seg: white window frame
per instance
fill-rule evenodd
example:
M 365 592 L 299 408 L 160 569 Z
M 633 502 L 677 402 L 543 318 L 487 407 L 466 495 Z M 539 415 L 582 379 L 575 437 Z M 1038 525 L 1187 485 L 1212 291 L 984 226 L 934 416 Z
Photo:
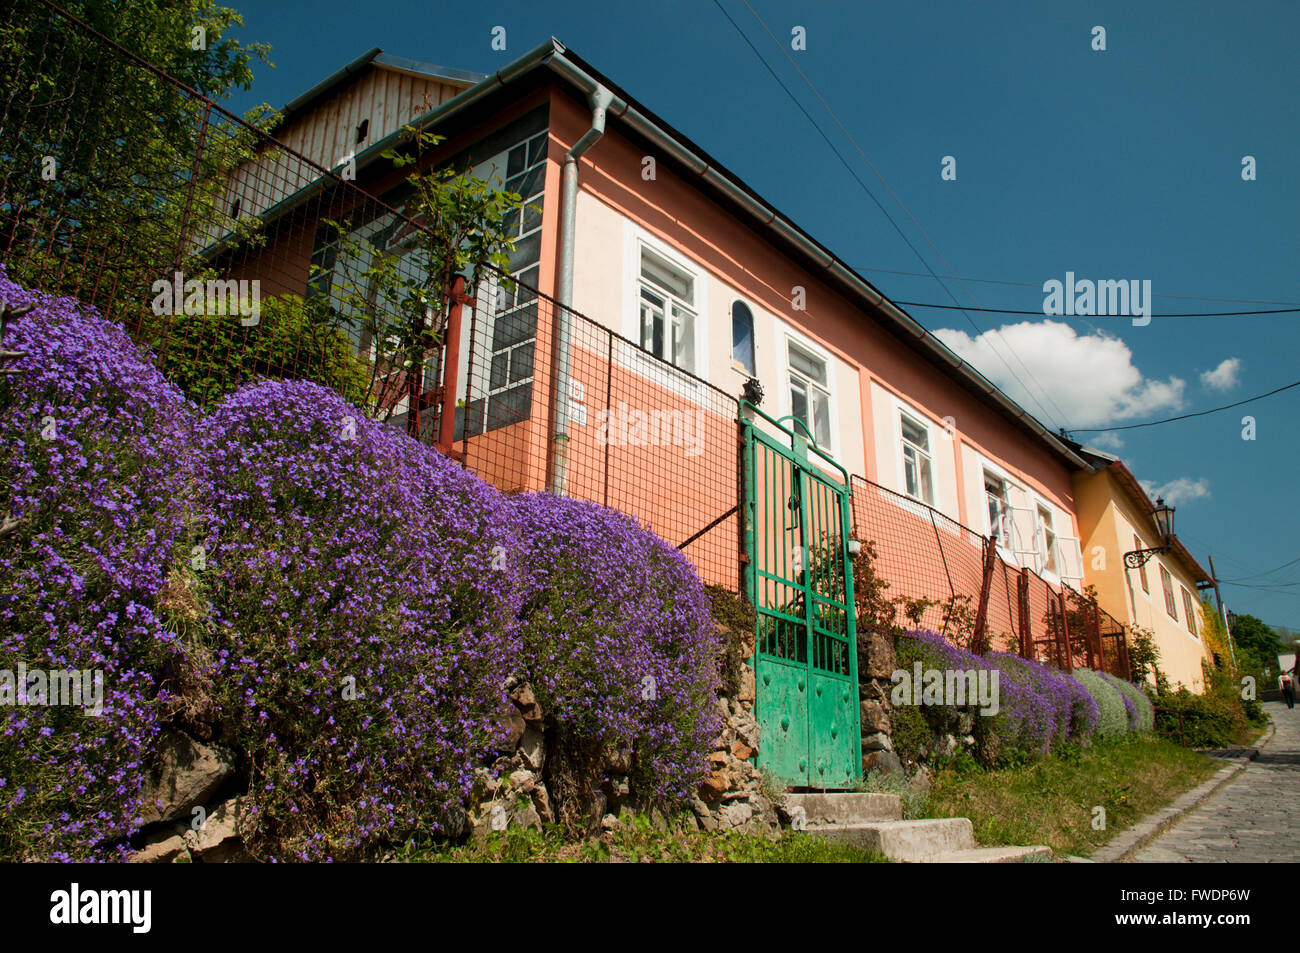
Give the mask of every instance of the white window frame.
M 789 344 L 794 343 L 797 347 L 824 363 L 827 380 L 825 387 L 809 382 L 809 384 L 824 392 L 827 398 L 827 412 L 829 439 L 827 444 L 818 443 L 818 448 L 832 456 L 838 443 L 836 408 L 836 364 L 832 355 L 821 346 L 778 319 L 775 323 L 777 344 L 781 358 L 780 417 L 788 417 L 793 415 L 791 392 L 793 372 L 789 363 Z
M 708 406 L 708 395 L 704 386 L 691 375 L 707 380 L 709 375 L 708 274 L 702 265 L 686 258 L 677 250 L 630 220 L 623 219 L 623 311 L 621 335 L 638 346 L 641 340 L 641 317 L 640 310 L 642 275 L 641 266 L 643 247 L 692 279 L 695 300 L 690 309 L 694 315 L 693 354 L 694 371 L 683 371 L 664 361 L 652 358 L 638 347 L 615 341 L 615 360 L 623 367 L 697 404 Z
M 896 400 L 894 410 L 895 443 L 898 459 L 898 485 L 900 494 L 921 504 L 939 510 L 938 482 L 934 448 L 934 427 L 928 418 Z M 929 477 L 931 496 L 929 500 L 911 495 L 907 490 L 907 449 L 925 458 L 929 465 Z M 903 427 L 903 422 L 905 417 L 914 425 L 924 431 L 929 449 L 922 449 L 905 437 Z M 922 485 L 918 468 L 918 486 Z
M 980 464 L 980 502 L 987 536 L 993 536 L 993 522 L 989 513 L 989 494 L 987 488 L 988 477 L 992 476 L 1002 483 L 1004 491 L 1003 503 L 1004 511 L 1001 516 L 1006 532 L 999 534 L 996 540 L 997 548 L 1006 561 L 1021 565 L 1021 560 L 1014 554 L 1015 532 L 1014 504 L 1012 502 L 1012 489 L 1023 489 L 1000 467 L 985 459 Z

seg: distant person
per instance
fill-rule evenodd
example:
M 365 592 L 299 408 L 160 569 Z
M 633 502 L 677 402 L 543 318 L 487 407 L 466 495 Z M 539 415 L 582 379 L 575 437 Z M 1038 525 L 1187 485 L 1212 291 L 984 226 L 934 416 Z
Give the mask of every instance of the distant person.
M 1295 700 L 1295 687 L 1296 675 L 1294 667 L 1293 669 L 1282 673 L 1279 677 L 1281 691 L 1289 709 L 1293 709 Z

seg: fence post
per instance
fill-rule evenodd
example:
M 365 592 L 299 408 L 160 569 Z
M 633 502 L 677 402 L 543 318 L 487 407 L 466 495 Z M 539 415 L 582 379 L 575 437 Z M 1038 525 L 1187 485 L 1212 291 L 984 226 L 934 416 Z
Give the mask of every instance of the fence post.
M 189 181 L 187 185 L 186 198 L 179 225 L 179 235 L 174 266 L 175 270 L 180 268 L 185 256 L 190 216 L 203 153 L 206 146 L 206 141 L 213 103 L 205 98 Z
M 456 275 L 450 290 L 450 305 L 445 335 L 445 358 L 443 362 L 443 377 L 439 415 L 439 433 L 436 446 L 445 454 L 452 455 L 452 446 L 454 439 L 454 427 L 457 405 L 457 390 L 460 360 L 460 346 L 462 327 L 462 307 L 466 300 L 464 275 Z M 414 437 L 420 439 L 419 404 L 422 400 L 422 380 L 413 382 L 412 398 L 416 401 L 414 408 Z M 424 376 L 421 368 L 419 376 Z
M 1033 659 L 1033 638 L 1030 605 L 1028 567 L 1021 569 L 1017 581 L 1017 617 L 1020 630 L 1021 656 L 1027 659 Z
M 1096 663 L 1095 668 L 1102 671 L 1106 670 L 1106 662 L 1104 644 L 1101 632 L 1101 621 L 1100 617 L 1101 611 L 1099 605 L 1093 603 L 1090 617 L 1091 635 L 1096 647 Z
M 982 580 L 977 612 L 970 650 L 977 653 L 985 650 L 985 643 L 988 603 L 996 554 L 995 543 L 992 537 L 985 537 L 984 544 Z
M 1057 598 L 1060 614 L 1060 633 L 1064 648 L 1062 669 L 1068 673 L 1074 671 L 1072 646 L 1071 645 L 1065 593 L 1058 593 Z

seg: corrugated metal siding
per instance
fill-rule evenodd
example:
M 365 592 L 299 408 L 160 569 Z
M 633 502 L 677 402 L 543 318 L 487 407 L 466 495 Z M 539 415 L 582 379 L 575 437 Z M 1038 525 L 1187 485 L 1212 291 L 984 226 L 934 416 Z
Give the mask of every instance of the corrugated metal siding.
M 360 77 L 304 114 L 288 121 L 275 135 L 285 145 L 326 168 L 334 168 L 357 149 L 355 138 L 357 127 L 363 119 L 370 119 L 367 135 L 360 148 L 369 147 L 425 111 L 426 94 L 430 108 L 447 102 L 469 85 L 412 75 L 402 71 L 373 65 Z M 240 217 L 260 214 L 281 200 L 310 184 L 316 178 L 296 158 L 271 151 L 235 169 L 227 181 L 219 208 L 229 216 L 237 199 Z M 218 239 L 218 231 L 202 238 L 201 245 Z

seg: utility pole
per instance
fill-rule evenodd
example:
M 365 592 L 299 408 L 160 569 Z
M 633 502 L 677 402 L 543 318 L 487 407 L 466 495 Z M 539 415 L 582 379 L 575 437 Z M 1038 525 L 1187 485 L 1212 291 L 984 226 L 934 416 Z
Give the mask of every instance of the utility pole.
M 1208 556 L 1211 573 L 1211 577 L 1218 607 L 1227 638 L 1231 661 L 1234 669 L 1236 669 L 1235 650 L 1233 638 L 1229 624 L 1227 614 L 1222 599 L 1216 571 L 1214 566 L 1212 554 Z

